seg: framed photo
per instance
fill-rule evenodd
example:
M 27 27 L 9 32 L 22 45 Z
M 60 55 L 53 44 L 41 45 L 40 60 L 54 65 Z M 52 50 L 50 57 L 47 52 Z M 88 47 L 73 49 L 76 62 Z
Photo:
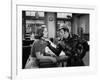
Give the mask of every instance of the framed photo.
M 41 5 L 34 3 L 18 2 L 15 0 L 13 0 L 12 7 L 12 68 L 11 72 L 13 80 L 16 79 L 26 79 L 31 78 L 31 79 L 35 78 L 52 77 L 57 76 L 78 75 L 85 75 L 95 73 L 97 68 L 96 67 L 96 41 L 95 43 L 96 37 L 96 30 L 95 32 L 96 24 L 96 20 L 95 22 L 96 16 L 96 8 L 92 6 L 83 6 L 67 5 L 55 4 L 57 5 L 51 4 L 41 4 Z M 54 52 L 53 48 L 54 49 L 56 50 Z M 41 28 L 43 28 L 43 32 L 42 30 Z M 47 29 L 45 32 L 45 28 Z M 37 35 L 39 35 L 38 39 Z M 50 46 L 52 46 L 52 50 Z

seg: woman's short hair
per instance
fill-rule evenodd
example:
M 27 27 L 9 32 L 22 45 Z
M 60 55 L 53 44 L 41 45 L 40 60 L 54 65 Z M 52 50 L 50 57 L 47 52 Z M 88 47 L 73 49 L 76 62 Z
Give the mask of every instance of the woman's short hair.
M 43 37 L 43 32 L 45 27 L 42 27 L 42 26 L 38 28 L 37 29 L 35 37 L 37 39 L 41 39 L 39 38 Z

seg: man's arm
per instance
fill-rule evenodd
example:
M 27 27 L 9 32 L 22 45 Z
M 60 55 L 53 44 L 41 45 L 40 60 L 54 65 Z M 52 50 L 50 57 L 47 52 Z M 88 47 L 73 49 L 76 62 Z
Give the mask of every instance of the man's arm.
M 54 52 L 58 57 L 61 52 L 62 50 L 62 48 L 60 44 L 58 44 L 55 49 L 53 46 L 49 43 L 51 42 L 46 42 L 48 43 L 47 47 L 48 46 L 52 52 Z

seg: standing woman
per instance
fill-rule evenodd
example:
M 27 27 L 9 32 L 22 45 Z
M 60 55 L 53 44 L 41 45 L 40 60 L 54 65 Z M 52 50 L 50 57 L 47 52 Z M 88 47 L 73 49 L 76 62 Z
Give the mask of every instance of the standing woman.
M 45 49 L 47 45 L 47 41 L 46 43 L 45 38 L 49 37 L 48 36 L 48 32 L 46 27 L 42 27 L 46 25 L 42 25 L 41 27 L 37 29 L 37 32 L 35 38 L 36 39 L 33 44 L 31 49 L 31 53 L 28 60 L 27 60 L 25 68 L 27 69 L 32 68 L 38 68 L 39 67 L 39 63 L 38 60 L 48 61 L 46 60 L 48 60 L 54 63 L 56 63 L 56 61 L 57 61 L 55 57 L 49 56 L 46 55 L 45 50 Z

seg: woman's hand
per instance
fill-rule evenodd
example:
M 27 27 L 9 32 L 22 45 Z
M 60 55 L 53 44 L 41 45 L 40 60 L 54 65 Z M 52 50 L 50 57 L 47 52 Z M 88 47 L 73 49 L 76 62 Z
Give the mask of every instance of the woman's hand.
M 55 57 L 57 56 L 53 54 L 49 54 L 51 55 L 50 56 Z
M 51 59 L 53 63 L 56 63 L 57 62 L 56 58 L 52 57 Z

